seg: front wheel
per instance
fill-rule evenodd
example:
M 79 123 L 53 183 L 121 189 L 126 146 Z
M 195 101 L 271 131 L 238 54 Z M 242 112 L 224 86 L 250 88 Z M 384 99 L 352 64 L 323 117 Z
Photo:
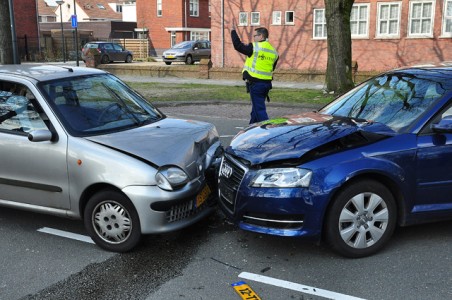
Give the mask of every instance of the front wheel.
M 340 254 L 347 257 L 356 258 L 368 256 L 377 252 L 384 247 L 390 238 L 396 226 L 396 207 L 394 198 L 392 194 L 385 186 L 378 182 L 369 180 L 363 180 L 350 185 L 346 187 L 336 196 L 327 216 L 326 223 L 326 238 L 334 250 Z
M 184 62 L 188 65 L 190 65 L 194 64 L 194 61 L 191 55 L 188 55 L 186 58 L 186 62 Z
M 125 60 L 126 63 L 131 63 L 133 59 L 132 56 L 133 55 L 127 55 L 126 59 Z
M 171 65 L 171 62 L 165 62 L 166 65 Z
M 117 252 L 126 252 L 132 249 L 139 243 L 141 236 L 141 230 L 138 215 L 133 205 L 126 196 L 118 192 L 111 190 L 104 190 L 94 195 L 88 202 L 84 210 L 84 224 L 89 234 L 96 244 L 105 250 Z

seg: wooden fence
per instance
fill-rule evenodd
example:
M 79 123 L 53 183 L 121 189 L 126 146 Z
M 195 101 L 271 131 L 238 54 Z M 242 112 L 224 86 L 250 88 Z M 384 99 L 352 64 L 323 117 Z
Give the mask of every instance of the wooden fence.
M 147 59 L 149 56 L 149 43 L 147 39 L 113 39 L 115 40 L 111 40 L 120 44 L 128 50 L 132 51 L 135 60 L 138 59 Z

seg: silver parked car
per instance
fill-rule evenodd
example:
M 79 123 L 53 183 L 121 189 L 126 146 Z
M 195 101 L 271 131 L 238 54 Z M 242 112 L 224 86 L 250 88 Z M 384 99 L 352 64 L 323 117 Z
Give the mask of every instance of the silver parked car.
M 213 211 L 216 200 L 216 171 L 219 161 L 218 156 L 221 148 L 216 128 L 210 123 L 169 118 L 116 77 L 99 69 L 51 66 L 0 65 L 0 205 L 71 218 L 83 219 L 88 233 L 99 246 L 110 251 L 125 252 L 136 246 L 142 234 L 162 233 L 179 229 L 194 223 Z
M 179 43 L 175 45 L 169 49 L 163 52 L 162 58 L 165 64 L 169 65 L 173 62 L 184 62 L 189 65 L 194 64 L 194 62 L 199 61 L 204 58 L 209 59 L 211 58 L 211 46 L 210 41 L 204 40 L 198 41 L 186 41 Z

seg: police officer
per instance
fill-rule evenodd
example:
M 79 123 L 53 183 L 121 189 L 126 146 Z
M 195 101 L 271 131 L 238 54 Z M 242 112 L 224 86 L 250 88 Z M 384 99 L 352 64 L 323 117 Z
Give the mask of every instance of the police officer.
M 231 36 L 233 45 L 235 50 L 247 56 L 242 72 L 243 78 L 246 82 L 247 86 L 247 90 L 250 94 L 252 105 L 250 124 L 262 121 L 269 119 L 266 110 L 265 100 L 269 99 L 268 94 L 272 86 L 273 72 L 276 66 L 279 57 L 275 49 L 268 41 L 268 31 L 265 27 L 256 28 L 253 36 L 254 42 L 247 45 L 242 43 L 235 29 L 235 24 L 232 25 Z

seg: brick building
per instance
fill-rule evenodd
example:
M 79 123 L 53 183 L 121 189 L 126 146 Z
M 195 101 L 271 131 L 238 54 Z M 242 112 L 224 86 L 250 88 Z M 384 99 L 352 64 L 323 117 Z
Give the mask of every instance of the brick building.
M 210 11 L 210 0 L 136 0 L 137 22 L 137 30 L 147 33 L 150 41 L 150 49 L 151 55 L 161 55 L 163 51 L 169 48 L 176 43 L 187 40 L 210 39 L 210 28 L 211 24 Z
M 20 58 L 26 60 L 30 60 L 30 53 L 36 51 L 39 47 L 39 34 L 37 14 L 37 5 L 36 0 L 13 0 L 14 15 L 15 23 L 16 24 L 15 29 L 17 41 L 17 45 Z
M 452 0 L 355 0 L 351 18 L 352 40 L 352 59 L 358 61 L 359 71 L 381 71 L 396 67 L 416 64 L 452 61 Z M 280 54 L 278 68 L 283 69 L 314 70 L 325 71 L 327 62 L 326 22 L 324 16 L 324 0 L 278 0 L 256 1 L 211 0 L 212 24 L 212 64 L 217 67 L 238 67 L 243 65 L 244 57 L 234 50 L 230 38 L 230 27 L 232 19 L 236 19 L 238 32 L 244 42 L 250 42 L 254 28 L 263 26 L 269 29 L 271 42 Z

